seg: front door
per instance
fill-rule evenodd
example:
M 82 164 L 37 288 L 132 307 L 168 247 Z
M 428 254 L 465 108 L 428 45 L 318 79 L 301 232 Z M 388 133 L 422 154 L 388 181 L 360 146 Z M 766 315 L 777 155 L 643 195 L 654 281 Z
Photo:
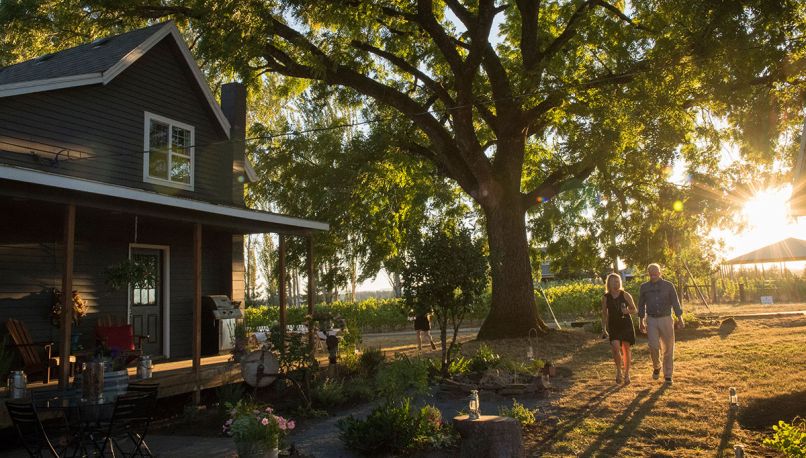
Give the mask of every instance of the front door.
M 131 248 L 131 259 L 143 265 L 149 273 L 148 279 L 140 284 L 130 284 L 131 296 L 130 300 L 131 308 L 131 322 L 135 335 L 148 335 L 148 339 L 143 339 L 143 353 L 149 355 L 162 355 L 162 324 L 163 302 L 163 252 L 158 249 Z

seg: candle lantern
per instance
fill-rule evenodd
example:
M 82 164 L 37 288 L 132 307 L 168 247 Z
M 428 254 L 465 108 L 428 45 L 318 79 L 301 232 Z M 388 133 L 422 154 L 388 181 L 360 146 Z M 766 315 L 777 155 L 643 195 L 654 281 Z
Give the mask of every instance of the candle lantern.
M 468 399 L 469 403 L 468 408 L 468 419 L 473 420 L 480 418 L 480 408 L 479 401 L 478 390 L 471 390 L 471 393 Z
M 729 390 L 729 397 L 730 407 L 733 408 L 737 408 L 738 406 L 738 397 L 737 392 L 735 387 L 730 387 Z

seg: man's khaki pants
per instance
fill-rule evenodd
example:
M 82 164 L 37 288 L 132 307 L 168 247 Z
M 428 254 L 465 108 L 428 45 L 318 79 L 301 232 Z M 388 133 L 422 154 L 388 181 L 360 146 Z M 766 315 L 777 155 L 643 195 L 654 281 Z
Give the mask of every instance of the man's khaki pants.
M 661 317 L 655 317 L 647 316 L 647 328 L 648 344 L 653 366 L 656 370 L 661 368 L 660 353 L 662 349 L 663 355 L 663 360 L 662 364 L 664 377 L 671 378 L 673 373 L 673 359 L 675 338 L 674 321 L 671 316 Z

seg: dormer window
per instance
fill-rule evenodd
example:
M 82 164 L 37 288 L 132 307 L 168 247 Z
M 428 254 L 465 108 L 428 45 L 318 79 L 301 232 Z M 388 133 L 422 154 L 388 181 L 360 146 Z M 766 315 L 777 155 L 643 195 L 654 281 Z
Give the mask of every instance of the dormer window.
M 191 190 L 193 190 L 194 164 L 194 127 L 146 111 L 144 127 L 144 181 L 151 183 Z

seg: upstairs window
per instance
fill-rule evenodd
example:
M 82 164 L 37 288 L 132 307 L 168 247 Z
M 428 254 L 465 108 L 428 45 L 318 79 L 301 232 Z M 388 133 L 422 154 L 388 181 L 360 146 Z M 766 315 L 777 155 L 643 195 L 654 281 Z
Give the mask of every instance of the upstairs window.
M 194 186 L 194 127 L 161 116 L 146 112 L 145 116 L 144 135 L 144 181 L 157 184 L 192 190 Z

